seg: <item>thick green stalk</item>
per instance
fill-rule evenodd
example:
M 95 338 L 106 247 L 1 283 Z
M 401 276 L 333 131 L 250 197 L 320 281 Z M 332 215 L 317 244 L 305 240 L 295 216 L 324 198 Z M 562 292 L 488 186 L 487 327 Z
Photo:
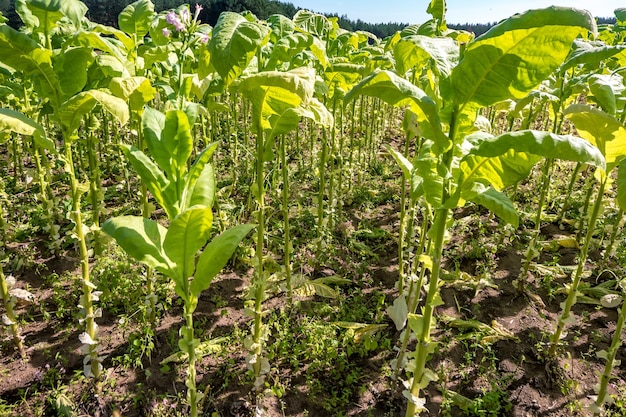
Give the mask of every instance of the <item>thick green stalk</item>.
M 4 306 L 6 311 L 6 317 L 9 321 L 7 326 L 12 337 L 15 345 L 18 349 L 22 358 L 25 359 L 26 355 L 23 339 L 20 333 L 20 329 L 17 322 L 17 318 L 13 309 L 13 302 L 5 277 L 1 263 L 0 264 L 0 296 L 2 297 Z M 1 210 L 0 212 L 0 216 L 2 216 Z
M 198 411 L 197 407 L 198 403 L 198 399 L 196 383 L 196 357 L 194 337 L 193 316 L 193 311 L 187 303 L 185 305 L 185 315 L 186 325 L 184 330 L 185 334 L 184 343 L 187 343 L 188 364 L 187 379 L 186 383 L 187 389 L 187 398 L 190 408 L 189 416 L 194 417 L 198 417 Z
M 58 241 L 59 237 L 57 229 L 55 226 L 54 205 L 48 197 L 49 193 L 52 195 L 48 179 L 48 171 L 44 170 L 41 163 L 41 154 L 38 146 L 33 139 L 32 146 L 35 163 L 37 172 L 37 176 L 40 187 L 39 197 L 41 200 L 41 204 L 43 207 L 47 231 L 51 241 L 50 243 L 53 244 Z
M 547 159 L 542 170 L 542 174 L 543 180 L 541 188 L 539 201 L 534 222 L 535 227 L 531 233 L 531 238 L 526 253 L 526 257 L 520 273 L 517 280 L 517 287 L 519 292 L 525 292 L 526 286 L 527 276 L 532 260 L 535 256 L 536 248 L 536 243 L 540 234 L 542 213 L 547 197 L 550 184 L 551 170 L 553 159 Z
M 439 289 L 439 277 L 441 270 L 441 265 L 446 228 L 446 224 L 449 213 L 449 209 L 438 209 L 435 214 L 435 218 L 432 226 L 432 230 L 434 235 L 432 260 L 433 264 L 431 275 L 429 279 L 429 284 L 428 291 L 423 310 L 421 328 L 421 334 L 417 334 L 417 344 L 415 356 L 415 369 L 413 373 L 413 380 L 410 389 L 411 397 L 415 399 L 419 398 L 420 391 L 425 373 L 427 357 L 432 352 L 431 333 L 431 324 L 433 320 L 434 305 Z M 406 417 L 415 417 L 421 411 L 418 406 L 414 401 L 409 400 L 407 408 Z
M 562 206 L 557 218 L 557 223 L 561 223 L 565 213 L 569 207 L 572 191 L 575 184 L 578 179 L 579 174 L 582 167 L 582 163 L 577 163 L 569 181 L 566 193 L 565 194 L 565 199 Z
M 619 234 L 620 225 L 624 217 L 624 210 L 619 210 L 615 224 L 613 228 L 610 240 L 607 246 L 605 251 L 604 262 L 608 262 L 608 261 L 613 255 L 616 239 Z
M 95 312 L 93 304 L 93 296 L 92 291 L 95 286 L 90 280 L 89 259 L 86 237 L 83 230 L 83 225 L 80 200 L 81 195 L 75 173 L 72 155 L 72 147 L 70 141 L 65 141 L 65 155 L 68 173 L 70 180 L 70 186 L 72 202 L 72 214 L 75 224 L 75 232 L 78 240 L 81 270 L 82 286 L 83 294 L 81 298 L 81 304 L 84 309 L 85 328 L 85 332 L 94 343 L 87 344 L 90 364 L 91 376 L 99 383 L 101 372 L 101 367 L 98 356 L 97 350 L 99 346 L 97 325 L 95 322 Z
M 400 294 L 404 293 L 405 281 L 405 267 L 404 254 L 406 245 L 405 238 L 406 228 L 407 224 L 406 215 L 407 210 L 406 206 L 407 194 L 407 180 L 411 181 L 403 175 L 400 177 L 401 181 L 401 187 L 400 214 L 399 225 L 398 248 L 398 266 L 399 270 L 398 289 Z M 405 136 L 405 143 L 403 155 L 408 156 L 410 136 L 408 132 Z
M 317 226 L 317 237 L 318 241 L 317 248 L 317 256 L 319 260 L 322 253 L 324 236 L 324 227 L 323 227 L 325 207 L 324 206 L 324 198 L 326 186 L 326 162 L 328 158 L 328 154 L 327 133 L 326 129 L 323 129 L 322 140 L 322 153 L 319 162 L 319 184 L 317 208 L 318 219 Z
M 600 387 L 595 404 L 597 408 L 593 415 L 601 414 L 601 408 L 608 398 L 608 384 L 611 378 L 616 356 L 621 345 L 622 333 L 626 316 L 626 304 L 623 303 L 621 308 L 618 311 L 618 319 L 611 345 L 608 350 L 606 356 L 606 362 L 604 371 L 601 375 L 600 380 Z
M 571 284 L 568 291 L 568 296 L 563 307 L 563 310 L 558 319 L 557 327 L 551 338 L 549 351 L 548 353 L 549 357 L 556 357 L 557 351 L 565 325 L 570 317 L 571 309 L 577 300 L 578 293 L 578 289 L 583 273 L 588 254 L 589 248 L 594 232 L 596 223 L 602 204 L 602 199 L 604 192 L 606 183 L 606 179 L 601 182 L 596 200 L 590 218 L 589 216 L 587 231 L 584 243 L 579 256 L 577 268 Z
M 577 229 L 576 240 L 580 240 L 584 229 L 584 222 L 587 217 L 593 191 L 593 186 L 594 180 L 593 176 L 589 176 L 586 181 L 585 186 L 587 190 L 585 197 L 584 203 L 582 208 L 582 212 L 579 220 Z
M 282 206 L 284 226 L 284 240 L 283 261 L 284 269 L 287 291 L 287 295 L 289 306 L 293 305 L 293 292 L 291 268 L 291 249 L 292 245 L 290 235 L 289 210 L 289 179 L 286 155 L 286 138 L 284 135 L 280 141 L 281 150 L 280 151 L 282 178 Z
M 414 256 L 413 264 L 411 268 L 411 279 L 409 285 L 407 296 L 407 309 L 408 313 L 415 314 L 419 303 L 420 295 L 424 280 L 425 274 L 427 268 L 419 261 L 420 255 L 425 252 L 429 252 L 432 241 L 426 242 L 428 226 L 426 219 L 421 228 L 420 237 L 417 250 Z M 411 329 L 406 329 L 403 337 L 402 342 L 396 363 L 395 380 L 399 380 L 407 348 L 411 333 Z M 413 278 L 417 271 L 417 268 L 421 265 L 419 277 L 416 282 Z M 424 210 L 430 210 L 427 206 Z
M 261 364 L 261 358 L 263 350 L 263 315 L 262 304 L 264 297 L 266 282 L 263 259 L 264 255 L 265 219 L 264 160 L 264 154 L 265 140 L 260 120 L 257 124 L 256 153 L 256 187 L 257 215 L 256 266 L 254 288 L 254 300 L 255 304 L 254 315 L 253 344 L 252 354 L 257 358 L 253 366 L 255 385 L 256 387 L 262 373 Z
M 100 224 L 99 222 L 101 206 L 101 176 L 98 158 L 96 153 L 95 146 L 94 132 L 90 131 L 87 138 L 87 146 L 89 167 L 90 187 L 89 197 L 90 195 L 92 213 L 91 220 L 94 226 L 98 228 Z M 94 232 L 94 252 L 96 255 L 100 255 L 102 251 L 99 236 L 100 231 L 98 230 Z

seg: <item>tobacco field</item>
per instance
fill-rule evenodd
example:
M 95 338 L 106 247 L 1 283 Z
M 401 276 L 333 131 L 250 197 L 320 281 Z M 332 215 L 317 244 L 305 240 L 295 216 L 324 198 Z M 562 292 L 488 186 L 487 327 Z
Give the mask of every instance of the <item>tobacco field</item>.
M 157 13 L 151 0 L 139 0 L 124 8 L 115 28 L 89 21 L 87 7 L 78 0 L 15 0 L 15 8 L 24 25 L 17 31 L 0 15 L 0 337 L 0 416 L 258 417 L 301 416 L 626 416 L 625 323 L 626 265 L 626 81 L 626 9 L 615 9 L 616 24 L 598 25 L 589 11 L 555 6 L 510 16 L 482 35 L 447 28 L 445 0 L 431 0 L 426 9 L 432 18 L 381 40 L 369 32 L 341 30 L 336 19 L 305 10 L 261 20 L 250 13 L 223 12 L 213 28 L 199 20 L 201 5 L 186 5 Z

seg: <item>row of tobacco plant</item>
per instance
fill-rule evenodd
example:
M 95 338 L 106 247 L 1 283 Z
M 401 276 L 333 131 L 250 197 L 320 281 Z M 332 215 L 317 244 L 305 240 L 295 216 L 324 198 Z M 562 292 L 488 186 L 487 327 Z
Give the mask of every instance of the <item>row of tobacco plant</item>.
M 521 219 L 508 192 L 540 166 L 539 203 L 531 222 L 536 226 L 516 283 L 521 294 L 529 292 L 525 282 L 538 252 L 537 240 L 554 167 L 561 160 L 575 163 L 570 190 L 586 171 L 588 195 L 577 265 L 546 353 L 548 360 L 556 363 L 585 272 L 585 263 L 603 203 L 619 206 L 618 225 L 626 205 L 626 98 L 624 81 L 626 10 L 616 10 L 617 24 L 599 28 L 587 11 L 557 7 L 528 11 L 503 21 L 481 36 L 446 29 L 444 0 L 432 0 L 427 9 L 433 19 L 381 40 L 369 33 L 341 30 L 334 19 L 302 10 L 291 19 L 276 14 L 263 21 L 248 13 L 223 12 L 214 28 L 198 21 L 200 6 L 156 13 L 150 0 L 133 2 L 118 16 L 119 29 L 89 22 L 85 5 L 77 0 L 17 0 L 14 5 L 25 26 L 19 31 L 0 24 L 0 136 L 17 176 L 22 175 L 25 159 L 35 164 L 33 179 L 51 252 L 70 238 L 79 254 L 82 291 L 80 302 L 84 371 L 98 387 L 103 377 L 98 328 L 100 292 L 89 267 L 113 240 L 130 256 L 144 265 L 147 311 L 154 327 L 159 319 L 156 286 L 170 279 L 185 308 L 178 346 L 187 359 L 187 400 L 190 416 L 201 414 L 202 394 L 196 388 L 196 363 L 200 341 L 194 334 L 194 313 L 199 299 L 247 235 L 254 240 L 254 274 L 245 311 L 251 316 L 249 337 L 244 341 L 254 389 L 261 396 L 271 364 L 264 350 L 270 334 L 264 319 L 264 301 L 278 274 L 267 269 L 268 215 L 280 215 L 283 222 L 281 256 L 278 278 L 288 306 L 303 287 L 324 297 L 335 294 L 333 286 L 350 281 L 335 277 L 315 279 L 294 273 L 290 218 L 294 211 L 290 170 L 316 173 L 315 226 L 311 244 L 320 260 L 342 220 L 346 192 L 364 181 L 364 174 L 382 149 L 397 162 L 401 183 L 397 295 L 387 312 L 400 333 L 398 358 L 393 362 L 394 380 L 403 384 L 408 416 L 416 416 L 426 408 L 422 392 L 436 376 L 427 363 L 436 345 L 431 336 L 437 325 L 435 309 L 441 302 L 442 257 L 455 210 L 468 204 L 482 205 L 504 222 L 518 228 Z M 140 212 L 111 217 L 103 185 L 110 175 L 124 182 L 128 196 L 140 196 Z M 601 413 L 619 344 L 626 309 L 621 308 L 613 345 L 603 354 L 607 367 L 600 379 L 593 413 Z M 20 353 L 26 354 L 9 288 L 14 283 L 0 271 L 6 324 Z M 247 181 L 239 217 L 225 218 L 220 209 L 220 195 Z M 617 280 L 601 301 L 606 308 L 620 308 L 624 283 Z M 400 148 L 389 147 L 381 133 L 391 124 L 405 134 Z M 611 254 L 619 228 L 615 227 L 606 252 Z M 65 201 L 58 191 L 59 177 L 69 196 Z M 2 240 L 12 238 L 3 220 Z M 126 161 L 116 173 L 111 160 Z M 411 334 L 417 339 L 414 352 L 409 352 Z M 3 216 L 10 216 L 11 207 L 1 206 Z M 563 133 L 574 125 L 577 135 Z

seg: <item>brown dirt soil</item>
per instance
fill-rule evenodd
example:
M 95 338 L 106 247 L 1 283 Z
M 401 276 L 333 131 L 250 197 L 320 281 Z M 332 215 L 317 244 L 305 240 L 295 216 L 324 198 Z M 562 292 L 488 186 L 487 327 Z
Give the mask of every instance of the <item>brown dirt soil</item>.
M 440 345 L 428 365 L 439 375 L 439 381 L 431 383 L 425 392 L 429 415 L 442 415 L 442 404 L 452 391 L 472 399 L 497 388 L 507 395 L 511 405 L 510 410 L 488 415 L 560 417 L 589 414 L 585 411 L 604 363 L 594 353 L 608 347 L 615 329 L 616 311 L 580 304 L 575 307 L 576 323 L 568 328 L 567 343 L 557 365 L 546 362 L 542 353 L 556 320 L 564 294 L 550 294 L 538 276 L 528 281 L 529 296 L 519 295 L 514 285 L 522 260 L 523 247 L 507 246 L 500 248 L 492 257 L 491 286 L 445 284 L 440 293 L 444 302 L 437 310 L 437 316 L 476 320 L 505 329 L 511 336 L 487 343 L 441 320 L 434 336 Z M 8 340 L 3 343 L 0 361 L 0 395 L 5 404 L 17 404 L 8 415 L 22 416 L 55 415 L 49 400 L 64 393 L 76 407 L 80 416 L 117 416 L 172 415 L 155 413 L 168 407 L 182 410 L 184 406 L 175 403 L 177 394 L 184 391 L 185 366 L 171 362 L 169 371 L 165 372 L 160 361 L 175 353 L 181 308 L 177 302 L 161 318 L 154 337 L 155 347 L 151 358 L 142 358 L 143 368 L 122 366 L 112 360 L 128 351 L 130 329 L 119 325 L 117 316 L 105 311 L 99 322 L 107 378 L 101 393 L 96 395 L 87 380 L 76 377 L 82 370 L 77 318 L 55 317 L 57 305 L 50 287 L 42 275 L 77 269 L 76 260 L 69 257 L 44 257 L 39 251 L 36 264 L 17 275 L 18 286 L 27 287 L 35 296 L 35 303 L 19 307 L 17 313 L 25 319 L 22 327 L 28 358 L 23 362 Z M 205 416 L 252 416 L 255 401 L 246 372 L 244 349 L 235 342 L 219 354 L 205 356 L 198 366 L 198 385 L 206 388 Z M 242 295 L 252 275 L 250 270 L 232 270 L 220 276 L 200 299 L 195 318 L 203 327 L 202 340 L 230 335 L 238 328 L 247 328 Z M 399 391 L 392 391 L 388 365 L 396 353 L 379 349 L 364 357 L 353 357 L 361 371 L 364 390 L 350 400 L 349 410 L 343 416 L 403 416 L 406 403 Z M 268 395 L 261 400 L 267 416 L 332 416 L 341 414 L 325 411 L 320 405 L 320 399 L 312 397 L 303 372 L 287 368 L 273 368 L 270 377 L 286 385 L 282 398 Z M 388 306 L 393 300 L 397 275 L 397 255 L 393 239 L 376 248 L 375 256 L 366 260 L 368 283 L 354 283 L 365 292 L 378 291 L 386 294 Z M 387 205 L 365 213 L 355 212 L 353 219 L 339 226 L 339 243 L 356 228 L 360 217 L 368 216 L 373 225 L 393 232 L 398 221 L 395 208 Z M 464 258 L 462 253 L 455 261 L 461 270 L 476 273 L 483 258 Z M 562 265 L 576 262 L 571 249 L 562 248 L 548 257 L 557 257 Z M 283 297 L 275 296 L 266 301 L 268 311 L 284 307 Z M 472 238 L 467 234 L 453 235 L 448 247 L 452 253 L 460 241 Z M 546 240 L 563 231 L 552 224 L 542 230 Z M 389 319 L 388 336 L 395 344 L 400 337 Z M 626 370 L 615 368 L 616 384 L 625 383 Z M 482 215 L 479 220 L 488 229 L 498 224 Z M 338 258 L 337 265 L 344 268 L 360 267 Z M 316 269 L 307 272 L 321 276 L 335 272 Z M 570 278 L 559 277 L 551 285 L 564 285 Z M 455 270 L 453 258 L 447 258 L 446 269 Z M 465 415 L 459 408 L 451 407 L 451 415 Z M 73 287 L 71 282 L 63 282 L 69 297 Z M 473 213 L 469 210 L 455 216 L 460 220 Z M 617 359 L 626 360 L 626 352 L 622 348 Z M 52 314 L 44 321 L 44 310 Z

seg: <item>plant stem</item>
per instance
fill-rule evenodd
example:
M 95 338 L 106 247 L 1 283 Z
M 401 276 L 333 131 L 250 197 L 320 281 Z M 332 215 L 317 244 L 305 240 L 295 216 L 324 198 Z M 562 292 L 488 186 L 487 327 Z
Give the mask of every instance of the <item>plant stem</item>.
M 602 199 L 606 183 L 606 179 L 601 182 L 593 209 L 588 221 L 588 227 L 584 243 L 578 261 L 578 265 L 572 282 L 569 288 L 568 296 L 563 307 L 563 310 L 558 319 L 557 327 L 551 338 L 548 355 L 552 358 L 556 357 L 557 351 L 565 325 L 568 321 L 572 307 L 576 302 L 578 294 L 578 288 L 587 258 L 590 244 L 593 236 L 597 219 L 602 203 Z
M 285 277 L 287 289 L 287 295 L 289 306 L 292 306 L 293 302 L 293 293 L 291 269 L 291 258 L 292 244 L 290 236 L 289 209 L 289 180 L 286 156 L 286 138 L 284 134 L 280 141 L 281 150 L 280 151 L 282 178 L 282 204 L 284 227 L 284 259 L 283 261 Z
M 187 343 L 188 365 L 187 379 L 186 383 L 187 389 L 187 399 L 190 406 L 190 417 L 198 417 L 198 411 L 197 407 L 198 403 L 196 383 L 196 370 L 195 366 L 196 362 L 196 358 L 194 334 L 193 319 L 193 309 L 186 302 L 185 307 L 185 318 L 186 322 L 185 333 L 185 343 Z
M 606 356 L 606 362 L 604 371 L 601 375 L 600 380 L 600 387 L 595 404 L 599 410 L 608 399 L 608 394 L 607 389 L 615 362 L 615 358 L 621 345 L 622 333 L 626 316 L 626 304 L 623 302 L 621 307 L 618 311 L 618 318 L 611 345 L 608 350 Z M 600 414 L 597 411 L 594 415 Z
M 1 263 L 0 264 L 0 295 L 2 296 L 3 302 L 6 312 L 6 317 L 8 320 L 8 326 L 9 332 L 12 336 L 15 345 L 18 349 L 23 360 L 26 359 L 26 354 L 22 336 L 20 335 L 20 331 L 13 308 L 13 302 L 5 277 Z
M 72 203 L 72 214 L 75 224 L 75 232 L 79 243 L 79 247 L 83 294 L 81 298 L 81 304 L 85 311 L 84 315 L 85 319 L 85 331 L 90 338 L 96 343 L 87 345 L 90 364 L 91 375 L 96 381 L 96 387 L 99 391 L 99 386 L 101 371 L 101 367 L 98 356 L 98 332 L 93 304 L 93 297 L 92 290 L 96 286 L 90 281 L 89 261 L 89 257 L 86 239 L 83 229 L 83 225 L 80 200 L 81 196 L 78 186 L 73 163 L 71 142 L 66 140 L 65 145 L 65 154 L 67 170 L 70 178 L 70 183 Z
M 619 210 L 617 217 L 611 236 L 609 243 L 605 251 L 604 262 L 608 262 L 609 258 L 613 255 L 614 248 L 617 236 L 619 235 L 619 231 L 621 223 L 624 217 L 624 210 Z
M 535 227 L 531 233 L 531 238 L 526 253 L 526 257 L 520 273 L 517 280 L 517 288 L 520 293 L 525 292 L 526 288 L 527 275 L 529 271 L 531 262 L 535 256 L 536 248 L 536 242 L 539 236 L 541 227 L 541 221 L 543 209 L 547 196 L 550 183 L 551 168 L 554 159 L 547 159 L 542 170 L 543 182 L 541 188 L 539 201 L 534 223 Z
M 418 342 L 415 355 L 415 370 L 413 374 L 413 380 L 410 389 L 411 397 L 415 399 L 419 397 L 420 390 L 424 383 L 425 368 L 427 357 L 432 351 L 432 345 L 430 336 L 436 297 L 439 291 L 439 279 L 446 227 L 449 209 L 436 209 L 434 221 L 432 228 L 434 234 L 433 249 L 433 266 L 430 278 L 427 296 L 423 310 L 421 329 L 421 334 L 417 334 Z M 409 400 L 406 415 L 406 417 L 413 417 L 419 414 L 418 404 L 413 401 Z

